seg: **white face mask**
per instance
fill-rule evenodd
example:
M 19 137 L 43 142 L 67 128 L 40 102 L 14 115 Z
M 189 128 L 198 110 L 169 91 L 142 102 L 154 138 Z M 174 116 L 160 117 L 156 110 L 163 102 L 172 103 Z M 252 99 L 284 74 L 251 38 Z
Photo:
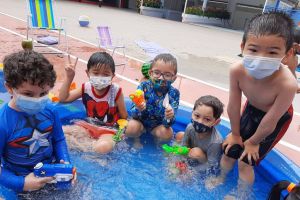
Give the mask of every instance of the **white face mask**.
M 103 89 L 111 85 L 111 81 L 112 77 L 110 76 L 106 77 L 98 76 L 90 76 L 90 82 L 94 88 L 97 88 L 95 89 L 99 90 Z
M 256 79 L 262 79 L 271 75 L 276 71 L 280 69 L 279 68 L 281 64 L 282 58 L 273 58 L 257 56 L 248 55 L 244 55 L 243 58 L 243 64 L 244 66 L 247 70 L 250 75 Z

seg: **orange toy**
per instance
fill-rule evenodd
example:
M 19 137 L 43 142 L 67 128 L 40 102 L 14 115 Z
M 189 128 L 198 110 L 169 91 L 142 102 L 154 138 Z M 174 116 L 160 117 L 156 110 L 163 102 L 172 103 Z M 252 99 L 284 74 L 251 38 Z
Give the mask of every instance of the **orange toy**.
M 102 134 L 116 134 L 117 131 L 118 130 L 103 126 L 97 126 L 95 125 L 82 120 L 80 120 L 73 123 L 84 128 L 87 130 L 88 130 L 89 134 L 92 138 L 98 139 Z
M 52 93 L 50 91 L 49 95 L 48 95 L 52 102 L 59 102 L 59 98 Z M 69 91 L 76 89 L 77 87 L 75 82 L 72 82 L 70 86 Z
M 138 106 L 145 104 L 144 92 L 141 90 L 139 89 L 135 91 L 135 93 L 129 95 L 130 99 Z

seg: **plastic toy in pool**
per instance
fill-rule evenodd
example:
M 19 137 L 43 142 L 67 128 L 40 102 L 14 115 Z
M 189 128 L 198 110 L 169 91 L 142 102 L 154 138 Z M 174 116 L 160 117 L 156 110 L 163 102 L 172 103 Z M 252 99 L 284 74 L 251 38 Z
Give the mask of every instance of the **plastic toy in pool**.
M 175 167 L 179 170 L 180 174 L 188 172 L 187 171 L 187 164 L 183 161 L 178 161 L 175 163 Z
M 128 123 L 128 121 L 124 119 L 119 119 L 117 122 L 117 123 L 119 126 L 117 133 L 113 136 L 113 140 L 116 142 L 120 142 L 123 138 L 123 137 L 125 130 L 126 127 Z
M 162 146 L 163 150 L 167 153 L 172 153 L 178 155 L 187 155 L 189 152 L 190 150 L 191 149 L 185 146 L 173 145 L 175 146 L 170 146 L 166 144 L 165 144 L 163 145 Z
M 76 180 L 77 176 L 76 168 L 71 164 L 44 164 L 40 162 L 34 168 L 34 175 L 38 177 L 54 177 L 55 179 L 49 183 L 54 183 L 59 188 L 64 189 L 69 187 L 73 179 Z
M 135 91 L 136 92 L 129 95 L 129 96 L 132 101 L 132 103 L 133 101 L 135 105 L 140 106 L 144 104 L 145 104 L 144 93 L 142 90 L 139 89 Z
M 98 139 L 102 134 L 116 134 L 117 130 L 110 127 L 104 126 L 98 126 L 87 122 L 83 120 L 79 120 L 74 122 L 75 124 L 84 128 L 87 130 L 88 130 L 89 134 L 92 138 Z
M 89 17 L 85 15 L 81 15 L 79 18 L 79 23 L 81 27 L 87 27 L 88 26 L 90 22 Z
M 53 102 L 59 102 L 59 97 L 54 94 L 55 93 L 50 92 L 48 95 L 49 99 Z M 74 82 L 72 82 L 70 86 L 69 91 L 71 91 L 77 88 L 76 83 Z

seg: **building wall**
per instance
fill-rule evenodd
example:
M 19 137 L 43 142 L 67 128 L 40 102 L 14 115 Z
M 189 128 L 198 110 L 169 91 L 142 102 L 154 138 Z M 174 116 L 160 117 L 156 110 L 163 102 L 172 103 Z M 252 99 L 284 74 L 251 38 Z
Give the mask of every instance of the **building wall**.
M 137 10 L 136 5 L 136 0 L 129 0 L 128 3 L 128 8 L 130 9 Z
M 183 12 L 185 1 L 186 0 L 164 0 L 164 8 L 166 9 L 178 11 Z
M 242 4 L 252 6 L 256 6 L 263 7 L 265 2 L 265 0 L 240 0 L 236 1 L 240 4 Z
M 233 13 L 231 13 L 232 18 L 230 19 L 231 28 L 241 30 L 245 29 L 244 28 L 252 17 L 257 14 L 262 12 L 262 9 L 265 3 L 265 0 L 235 0 L 236 2 L 235 7 L 231 8 L 233 9 Z M 184 4 L 185 4 L 185 0 L 164 0 L 165 9 L 170 10 L 181 12 L 183 12 Z M 226 9 L 228 4 L 228 1 L 234 1 L 232 0 L 209 0 L 207 6 L 209 6 Z M 204 0 L 188 0 L 187 7 L 192 6 L 201 6 L 203 1 Z M 132 9 L 137 10 L 136 5 L 136 0 L 129 0 L 128 7 L 128 8 Z
M 249 22 L 250 19 L 257 14 L 262 13 L 262 8 L 250 6 L 246 6 L 239 4 L 237 4 L 233 17 L 231 20 L 231 26 L 233 29 L 244 30 L 244 29 Z

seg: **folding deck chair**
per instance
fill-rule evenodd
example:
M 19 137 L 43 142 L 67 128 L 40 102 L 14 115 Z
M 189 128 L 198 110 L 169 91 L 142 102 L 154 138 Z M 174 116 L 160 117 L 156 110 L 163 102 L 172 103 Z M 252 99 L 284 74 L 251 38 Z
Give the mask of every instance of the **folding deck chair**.
M 111 38 L 110 30 L 108 26 L 98 26 L 97 28 L 98 36 L 99 48 L 104 48 L 106 52 L 108 50 L 112 51 L 111 55 L 114 57 L 114 52 L 115 54 L 116 49 L 122 49 L 123 51 L 123 56 L 125 61 L 125 45 L 120 43 L 120 41 L 117 43 L 113 43 L 112 36 Z M 124 62 L 120 63 L 116 63 L 116 66 L 122 65 L 126 65 L 126 63 Z
M 29 30 L 32 29 L 37 29 L 54 30 L 58 31 L 58 40 L 56 41 L 55 42 L 56 38 L 51 36 L 49 38 L 45 38 L 45 42 L 41 42 L 44 43 L 39 45 L 34 45 L 34 47 L 49 47 L 49 46 L 57 44 L 57 46 L 61 46 L 61 34 L 63 31 L 65 39 L 66 47 L 65 53 L 66 52 L 68 51 L 68 43 L 67 38 L 66 31 L 63 26 L 65 22 L 65 19 L 63 18 L 60 19 L 60 24 L 57 26 L 55 22 L 55 17 L 53 7 L 53 0 L 27 0 L 28 13 L 27 22 L 27 39 L 28 41 L 29 34 Z M 47 51 L 49 52 L 42 52 L 40 53 L 51 54 L 62 54 L 57 52 L 51 51 Z

